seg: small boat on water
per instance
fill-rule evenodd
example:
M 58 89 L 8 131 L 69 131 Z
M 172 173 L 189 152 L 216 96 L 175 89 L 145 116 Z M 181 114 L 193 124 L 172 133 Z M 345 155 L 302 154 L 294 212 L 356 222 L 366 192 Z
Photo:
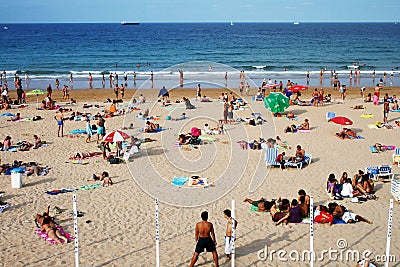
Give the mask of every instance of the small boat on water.
M 4 25 L 3 30 L 8 30 L 8 28 L 9 27 L 5 26 Z
M 235 24 L 231 21 L 230 25 L 233 26 Z
M 141 23 L 137 22 L 133 22 L 123 21 L 122 20 L 121 25 L 138 25 Z
M 296 21 L 292 24 L 297 25 L 301 24 L 297 21 Z

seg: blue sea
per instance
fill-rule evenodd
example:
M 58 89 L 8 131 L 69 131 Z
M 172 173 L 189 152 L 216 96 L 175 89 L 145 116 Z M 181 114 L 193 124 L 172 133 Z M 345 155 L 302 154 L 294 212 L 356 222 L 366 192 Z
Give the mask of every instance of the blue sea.
M 319 71 L 326 69 L 322 85 L 330 86 L 330 70 L 337 72 L 342 84 L 372 86 L 387 72 L 386 86 L 400 86 L 400 24 L 390 23 L 301 23 L 297 25 L 290 23 L 216 23 L 142 23 L 138 25 L 104 24 L 95 24 L 14 24 L 2 25 L 0 29 L 0 70 L 6 70 L 10 88 L 14 88 L 13 81 L 14 73 L 24 78 L 27 71 L 31 82 L 22 84 L 28 88 L 43 88 L 49 83 L 54 84 L 56 78 L 60 79 L 60 84 L 67 84 L 71 73 L 74 78 L 73 88 L 88 88 L 88 73 L 93 73 L 95 87 L 102 87 L 101 76 L 105 74 L 107 88 L 109 87 L 108 78 L 109 73 L 118 73 L 121 81 L 123 72 L 128 73 L 128 88 L 146 86 L 151 72 L 154 72 L 154 87 L 173 87 L 179 84 L 179 70 L 183 70 L 185 79 L 193 81 L 206 81 L 212 86 L 217 86 L 224 81 L 225 72 L 228 72 L 228 86 L 238 87 L 239 73 L 241 69 L 258 86 L 264 78 L 285 82 L 288 78 L 300 84 L 306 84 L 306 71 L 311 73 L 310 86 L 319 85 Z M 350 68 L 356 61 L 359 65 L 361 70 L 361 79 L 349 79 Z M 137 72 L 137 83 L 133 84 L 133 71 Z M 374 80 L 372 74 L 374 70 L 376 75 Z M 194 87 L 191 83 L 184 86 Z

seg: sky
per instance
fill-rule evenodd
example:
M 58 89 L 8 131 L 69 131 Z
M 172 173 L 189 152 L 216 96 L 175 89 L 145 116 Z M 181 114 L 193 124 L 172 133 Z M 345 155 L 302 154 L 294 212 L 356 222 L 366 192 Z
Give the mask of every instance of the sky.
M 86 23 L 93 22 L 119 23 L 123 20 L 144 22 L 225 22 L 229 21 L 240 22 L 291 22 L 295 21 L 308 22 L 400 22 L 400 0 L 336 0 L 332 1 L 324 0 L 196 0 L 105 0 L 17 0 L 15 1 L 5 1 L 1 4 L 2 12 L 0 19 L 0 23 L 51 23 L 56 22 L 65 23 L 82 22 Z

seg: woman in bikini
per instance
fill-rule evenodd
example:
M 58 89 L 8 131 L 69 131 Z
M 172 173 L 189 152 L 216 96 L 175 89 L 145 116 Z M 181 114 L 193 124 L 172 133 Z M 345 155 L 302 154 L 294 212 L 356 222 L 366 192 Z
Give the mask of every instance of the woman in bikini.
M 68 239 L 64 236 L 61 233 L 56 227 L 53 220 L 49 215 L 49 212 L 50 206 L 48 206 L 47 211 L 44 212 L 43 215 L 38 214 L 35 216 L 35 220 L 39 223 L 41 227 L 41 231 L 46 233 L 50 239 L 54 240 L 57 244 L 67 243 Z M 65 242 L 61 242 L 62 239 Z

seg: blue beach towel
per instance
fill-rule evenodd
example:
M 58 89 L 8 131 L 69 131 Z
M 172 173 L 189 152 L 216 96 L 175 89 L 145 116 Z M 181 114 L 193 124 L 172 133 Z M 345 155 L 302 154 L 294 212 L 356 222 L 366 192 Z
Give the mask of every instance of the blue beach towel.
M 76 129 L 72 130 L 69 134 L 87 134 L 87 131 L 83 129 Z
M 186 176 L 182 177 L 178 177 L 176 175 L 171 183 L 173 186 L 182 187 L 188 180 L 188 178 Z
M 8 117 L 12 116 L 16 116 L 14 114 L 10 113 L 4 113 L 6 114 L 1 114 L 0 116 L 4 117 L 8 116 Z

